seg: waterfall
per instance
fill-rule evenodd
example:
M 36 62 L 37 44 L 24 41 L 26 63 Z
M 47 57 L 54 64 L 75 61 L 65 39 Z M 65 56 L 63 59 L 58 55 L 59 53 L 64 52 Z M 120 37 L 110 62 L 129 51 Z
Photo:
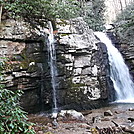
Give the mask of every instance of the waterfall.
M 114 88 L 116 92 L 116 98 L 115 102 L 126 103 L 134 103 L 134 84 L 129 73 L 129 69 L 128 68 L 124 62 L 124 61 L 121 54 L 120 53 L 117 48 L 115 48 L 111 41 L 107 36 L 105 33 L 99 32 L 95 32 L 95 34 L 100 40 L 102 42 L 106 45 L 108 53 L 108 57 L 110 66 L 110 77 L 113 83 Z
M 53 107 L 52 111 L 53 110 L 52 112 L 53 114 L 57 114 L 58 109 L 57 106 L 56 88 L 57 88 L 56 81 L 57 70 L 56 65 L 56 54 L 54 40 L 53 29 L 52 24 L 49 20 L 49 33 L 47 46 L 48 48 L 48 52 L 49 62 L 51 74 L 51 81 L 53 93 Z M 53 115 L 55 116 L 57 115 Z

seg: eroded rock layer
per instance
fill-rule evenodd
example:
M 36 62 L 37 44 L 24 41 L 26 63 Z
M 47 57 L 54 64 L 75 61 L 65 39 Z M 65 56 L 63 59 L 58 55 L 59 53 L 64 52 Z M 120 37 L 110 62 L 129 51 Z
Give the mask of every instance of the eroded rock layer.
M 78 110 L 83 109 L 89 109 L 101 106 L 105 103 L 101 103 L 99 102 L 103 101 L 108 98 L 108 92 L 107 87 L 109 86 L 107 82 L 108 78 L 109 71 L 107 56 L 107 52 L 106 48 L 104 44 L 99 42 L 94 35 L 93 31 L 89 28 L 82 18 L 78 18 L 71 21 L 73 22 L 66 21 L 66 24 L 62 23 L 61 21 L 57 22 L 59 30 L 59 42 L 57 45 L 57 60 L 59 88 L 58 91 L 58 99 L 59 105 L 68 108 L 74 108 Z
M 106 101 L 109 95 L 109 90 L 107 90 L 109 86 L 108 79 L 109 69 L 107 57 L 107 51 L 105 45 L 97 40 L 92 31 L 83 20 L 82 18 L 78 18 L 70 21 L 57 21 L 58 34 L 55 35 L 56 42 L 55 43 L 56 47 L 57 63 L 57 68 L 58 74 L 56 77 L 56 81 L 58 86 L 57 93 L 57 101 L 59 109 L 74 109 L 78 110 L 95 108 L 103 105 Z M 6 67 L 5 76 L 7 88 L 14 90 L 20 89 L 24 91 L 24 94 L 21 99 L 21 104 L 24 109 L 29 112 L 36 112 L 42 110 L 46 110 L 51 109 L 52 105 L 52 88 L 51 83 L 50 68 L 48 62 L 48 55 L 46 41 L 47 43 L 47 37 L 42 37 L 37 34 L 37 31 L 31 30 L 26 23 L 8 20 L 1 26 L 0 33 L 0 47 L 1 49 L 0 56 L 5 56 L 9 58 L 6 63 Z

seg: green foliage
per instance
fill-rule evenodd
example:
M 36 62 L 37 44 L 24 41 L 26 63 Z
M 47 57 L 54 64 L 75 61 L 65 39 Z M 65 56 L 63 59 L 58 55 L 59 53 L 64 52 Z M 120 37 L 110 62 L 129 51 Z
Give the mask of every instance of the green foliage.
M 85 20 L 93 30 L 98 31 L 100 31 L 104 29 L 105 20 L 104 17 L 105 7 L 104 0 L 92 0 L 91 3 L 92 4 L 87 5 L 85 8 L 85 15 L 86 13 L 85 18 Z
M 40 19 L 44 19 L 46 21 L 51 20 L 51 21 L 56 19 L 57 18 L 67 19 L 75 17 L 78 15 L 78 10 L 79 10 L 78 6 L 78 2 L 75 0 L 9 0 L 4 2 L 4 0 L 3 1 L 5 6 L 4 7 L 12 16 L 12 17 L 16 18 L 21 17 L 27 21 L 34 24 L 36 23 L 39 24 L 43 23 L 41 22 L 42 20 Z
M 116 30 L 115 28 L 116 32 L 116 33 L 120 38 L 123 42 L 126 42 L 126 44 L 130 45 L 134 43 L 134 2 L 132 3 L 130 4 L 132 5 L 128 5 L 117 17 L 116 22 L 115 20 Z
M 1 0 L 3 4 L 4 9 L 8 14 L 14 18 L 23 18 L 23 19 L 31 24 L 31 26 L 36 26 L 38 25 L 43 26 L 44 24 L 43 19 L 44 21 L 48 21 L 50 20 L 54 24 L 56 18 L 63 19 L 69 19 L 81 16 L 85 18 L 85 20 L 93 30 L 101 30 L 103 29 L 104 19 L 103 15 L 105 11 L 105 7 L 104 0 L 92 0 L 90 1 L 91 5 L 86 3 L 85 1 L 73 0 Z
M 23 111 L 19 105 L 19 99 L 22 94 L 22 91 L 19 90 L 14 92 L 10 90 L 5 89 L 5 88 L 4 84 L 2 84 L 0 84 L 0 134 L 22 134 L 34 134 L 35 132 L 30 128 L 32 124 L 27 122 L 26 112 Z M 3 69 L 3 68 L 4 60 L 0 61 L 0 73 Z M 2 78 L 2 74 L 0 74 L 1 78 Z M 1 83 L 2 83 L 2 79 L 1 81 Z
M 131 5 L 128 5 L 126 9 L 122 10 L 124 11 L 120 13 L 117 17 L 117 21 L 128 20 L 129 20 L 133 19 L 134 21 L 134 3 L 131 3 Z
M 126 9 L 118 15 L 115 23 L 119 23 L 120 28 L 123 30 L 127 30 L 129 27 L 134 26 L 134 3 L 131 3 L 131 5 L 128 5 Z

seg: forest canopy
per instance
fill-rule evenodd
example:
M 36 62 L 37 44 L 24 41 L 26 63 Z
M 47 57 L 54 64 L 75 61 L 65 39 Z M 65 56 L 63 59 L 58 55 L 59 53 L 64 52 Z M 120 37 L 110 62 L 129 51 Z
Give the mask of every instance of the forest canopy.
M 100 31 L 104 29 L 105 19 L 104 15 L 105 9 L 106 8 L 105 5 L 105 0 L 91 0 L 91 5 L 87 5 L 85 9 L 85 13 L 86 15 L 84 16 L 85 20 L 91 28 L 95 31 Z
M 91 1 L 85 0 L 0 0 L 1 5 L 3 13 L 3 14 L 7 14 L 8 16 L 16 19 L 17 18 L 22 18 L 27 22 L 28 22 L 33 26 L 42 25 L 45 23 L 42 21 L 49 21 L 47 20 L 54 21 L 55 21 L 56 18 L 63 19 L 68 19 L 75 18 L 80 16 L 84 18 L 85 20 L 93 30 L 102 30 L 102 25 L 105 23 L 104 16 L 105 7 L 104 0 L 89 0 Z
M 66 0 L 68 1 L 60 0 L 2 0 L 1 3 L 2 7 L 3 5 L 3 10 L 7 13 L 9 13 L 7 14 L 13 17 L 11 18 L 22 18 L 26 21 L 37 24 L 42 24 L 42 22 L 40 22 L 44 19 L 46 21 L 50 20 L 54 20 L 57 18 L 63 19 L 67 19 L 72 18 L 78 16 L 79 10 L 79 2 L 75 0 Z
M 134 39 L 133 41 L 134 37 L 133 39 L 134 35 L 133 33 L 134 31 L 134 2 L 133 2 L 127 6 L 117 17 L 116 22 L 115 20 L 116 30 L 120 37 L 124 40 L 129 44 L 133 43 Z
M 132 2 L 130 6 L 129 4 L 125 10 L 124 10 L 117 16 L 116 23 L 119 23 L 120 21 L 120 25 L 121 23 L 124 29 L 125 27 L 125 29 L 129 27 L 134 25 L 134 1 L 133 4 Z

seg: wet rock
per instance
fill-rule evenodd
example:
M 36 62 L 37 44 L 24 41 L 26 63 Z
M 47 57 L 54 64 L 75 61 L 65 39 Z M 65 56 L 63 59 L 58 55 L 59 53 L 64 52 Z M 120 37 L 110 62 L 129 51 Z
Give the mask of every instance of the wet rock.
M 134 108 L 130 108 L 127 110 L 131 111 L 134 111 Z
M 94 117 L 92 119 L 93 123 L 101 123 L 101 118 L 103 117 L 99 116 Z
M 120 110 L 116 110 L 115 113 L 118 114 L 124 113 L 126 111 Z
M 113 113 L 109 110 L 108 110 L 104 112 L 104 116 L 113 116 Z
M 58 123 L 56 119 L 55 118 L 52 122 L 52 125 L 56 127 L 58 127 Z
M 83 114 L 74 110 L 61 110 L 61 111 L 58 115 L 58 117 L 63 117 L 65 120 L 65 118 L 70 120 L 74 120 L 74 119 L 78 120 L 82 120 L 80 121 L 85 120 L 85 117 L 82 115 Z
M 127 119 L 130 120 L 132 122 L 134 122 L 134 118 L 130 117 Z

